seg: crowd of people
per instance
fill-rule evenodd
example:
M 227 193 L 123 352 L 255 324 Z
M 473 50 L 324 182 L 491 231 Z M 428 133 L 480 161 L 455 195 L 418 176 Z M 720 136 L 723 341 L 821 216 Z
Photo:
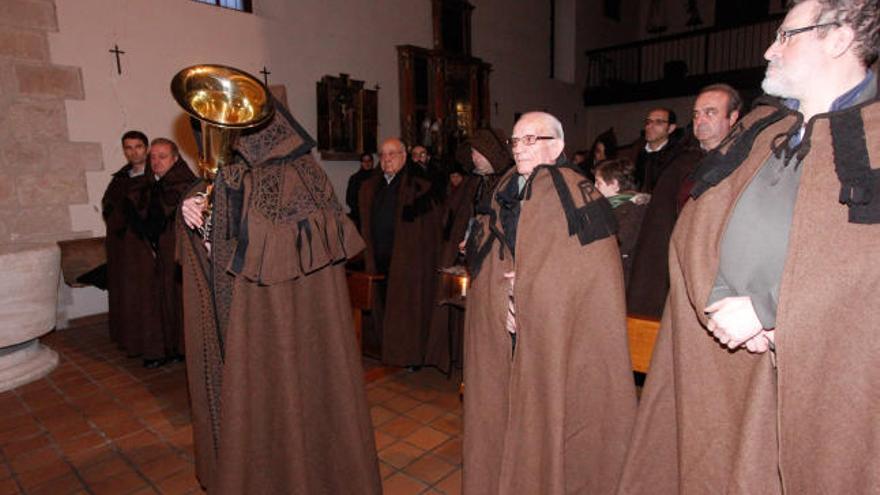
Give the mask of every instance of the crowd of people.
M 381 483 L 347 294 L 345 264 L 381 276 L 370 320 L 382 363 L 411 369 L 449 366 L 449 312 L 440 305 L 439 268 L 462 264 L 470 277 L 464 320 L 463 493 L 472 494 L 874 493 L 880 481 L 876 412 L 880 379 L 873 364 L 880 305 L 871 303 L 880 276 L 877 227 L 880 217 L 880 104 L 877 100 L 878 8 L 877 0 L 794 0 L 768 50 L 762 97 L 747 112 L 737 90 L 721 82 L 697 92 L 689 125 L 665 106 L 648 110 L 640 140 L 620 147 L 611 129 L 568 162 L 563 124 L 548 112 L 526 112 L 510 130 L 478 129 L 445 161 L 432 157 L 430 149 L 389 137 L 378 148 L 378 164 L 366 153 L 348 184 L 345 212 L 312 152 L 315 143 L 280 102 L 270 125 L 240 136 L 235 162 L 223 166 L 214 182 L 211 239 L 197 234 L 205 219 L 207 184 L 194 180 L 169 140 L 152 141 L 136 131 L 122 137 L 128 165 L 115 174 L 104 200 L 111 282 L 111 336 L 132 355 L 143 355 L 147 366 L 177 357 L 183 349 L 169 302 L 181 285 L 198 477 L 211 493 L 381 493 Z M 662 319 L 649 374 L 638 400 L 627 348 L 627 314 Z M 150 320 L 145 313 L 126 313 L 133 297 L 153 305 L 151 330 L 133 334 Z M 174 275 L 174 236 L 182 277 Z M 130 273 L 134 257 L 149 261 Z

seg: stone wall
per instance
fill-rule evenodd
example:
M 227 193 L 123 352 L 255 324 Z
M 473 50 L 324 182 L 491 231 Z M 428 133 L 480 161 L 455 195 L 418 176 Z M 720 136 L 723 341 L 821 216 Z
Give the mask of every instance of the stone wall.
M 56 65 L 50 62 L 48 33 L 58 30 L 54 0 L 3 0 L 0 4 L 0 243 L 17 243 L 66 239 L 90 234 L 72 231 L 69 205 L 88 202 L 85 171 L 102 169 L 101 149 L 98 143 L 70 142 L 64 100 L 84 98 L 80 68 Z

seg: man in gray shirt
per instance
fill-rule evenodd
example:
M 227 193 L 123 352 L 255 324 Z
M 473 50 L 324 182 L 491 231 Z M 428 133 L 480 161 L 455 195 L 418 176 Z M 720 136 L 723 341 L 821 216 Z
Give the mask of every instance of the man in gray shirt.
M 773 343 L 780 284 L 785 261 L 791 223 L 803 168 L 797 156 L 772 154 L 742 194 L 730 219 L 722 240 L 719 272 L 705 312 L 709 315 L 708 328 L 719 341 L 732 350 L 744 344 L 751 352 L 765 352 Z M 805 125 L 817 114 L 845 109 L 875 98 L 877 87 L 874 75 L 854 53 L 855 49 L 848 45 L 849 57 L 834 57 L 835 68 L 817 71 L 816 58 L 811 52 L 821 51 L 821 47 L 798 45 L 799 40 L 811 36 L 819 41 L 832 35 L 831 31 L 849 28 L 826 20 L 832 18 L 821 14 L 817 21 L 814 7 L 819 1 L 796 2 L 779 31 L 778 37 L 764 55 L 769 62 L 762 88 L 767 94 L 784 98 L 786 105 L 802 114 Z M 788 147 L 799 148 L 806 128 L 801 126 L 789 139 Z

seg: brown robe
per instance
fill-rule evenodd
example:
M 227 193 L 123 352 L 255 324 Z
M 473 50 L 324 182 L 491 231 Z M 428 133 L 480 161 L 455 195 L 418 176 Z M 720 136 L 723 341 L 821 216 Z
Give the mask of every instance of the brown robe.
M 148 164 L 144 174 L 136 177 L 129 177 L 130 163 L 115 173 L 102 198 L 102 211 L 106 226 L 106 235 L 109 331 L 111 339 L 130 357 L 144 354 L 144 335 L 159 324 L 155 294 L 154 253 L 149 241 L 133 225 L 139 222 L 134 204 L 130 196 L 131 189 L 141 189 L 148 185 L 152 173 Z
M 339 204 L 326 175 L 309 152 L 315 143 L 280 104 L 276 104 L 276 116 L 267 126 L 241 137 L 237 149 L 243 158 L 222 168 L 214 187 L 212 246 L 210 260 L 198 235 L 182 226 L 179 254 L 184 270 L 184 314 L 186 331 L 187 367 L 192 403 L 197 475 L 210 494 L 380 494 L 381 486 L 359 352 L 356 346 L 343 262 L 363 249 L 362 241 Z
M 143 337 L 143 354 L 146 359 L 158 359 L 183 355 L 181 271 L 175 257 L 177 230 L 175 226 L 176 213 L 183 196 L 193 185 L 196 178 L 185 161 L 179 159 L 160 180 L 150 176 L 149 182 L 143 182 L 131 188 L 129 194 L 136 208 L 138 216 L 135 229 L 148 239 L 154 250 L 152 299 L 156 304 L 150 328 L 146 328 Z
M 839 202 L 841 183 L 836 173 L 827 113 L 812 119 L 803 142 L 809 144 L 797 196 L 777 307 L 775 367 L 770 352 L 754 355 L 741 348 L 731 353 L 707 334 L 704 308 L 715 281 L 719 263 L 719 251 L 726 224 L 741 193 L 770 155 L 773 139 L 796 124 L 792 114 L 759 133 L 747 158 L 731 175 L 685 206 L 672 238 L 670 257 L 671 290 L 647 380 L 619 494 L 723 493 L 730 494 L 826 493 L 831 494 L 877 493 L 880 482 L 880 463 L 876 462 L 880 440 L 876 414 L 880 407 L 880 374 L 875 363 L 880 344 L 875 324 L 880 318 L 876 288 L 880 280 L 880 225 L 849 223 L 850 207 Z M 873 174 L 874 202 L 878 201 L 876 176 L 880 167 L 880 102 L 841 111 L 862 116 Z M 772 112 L 772 107 L 760 107 L 742 120 L 746 127 Z
M 438 277 L 436 259 L 441 234 L 439 198 L 435 195 L 436 189 L 429 176 L 410 162 L 399 172 L 401 176 L 394 216 L 394 237 L 385 298 L 374 311 L 374 321 L 381 330 L 382 338 L 382 362 L 396 366 L 422 365 L 434 301 L 435 286 Z M 366 270 L 371 273 L 378 273 L 371 230 L 372 224 L 371 214 L 377 189 L 385 178 L 380 172 L 363 181 L 359 194 L 361 231 L 366 243 L 365 258 Z
M 699 147 L 688 146 L 678 150 L 658 180 L 647 208 L 632 255 L 630 273 L 627 286 L 627 310 L 631 315 L 645 316 L 660 319 L 669 289 L 668 257 L 668 249 L 670 238 L 678 216 L 678 195 L 683 185 L 705 154 Z
M 453 266 L 460 254 L 459 245 L 464 239 L 467 228 L 474 211 L 474 198 L 481 179 L 476 176 L 466 176 L 463 181 L 457 188 L 449 190 L 441 212 L 443 221 L 442 236 L 436 264 L 438 269 Z M 443 292 L 443 280 L 438 277 L 425 356 L 424 364 L 434 366 L 447 373 L 451 365 L 451 357 L 459 358 L 460 340 L 454 338 L 457 334 L 450 335 L 450 312 L 459 311 L 440 304 L 449 295 Z M 452 324 L 461 327 L 457 313 L 452 313 L 453 319 Z M 450 343 L 454 354 L 450 356 Z
M 491 230 L 504 234 L 497 193 L 490 204 L 496 216 L 480 215 L 480 244 L 493 243 L 491 250 L 479 265 L 466 303 L 463 486 L 465 494 L 598 494 L 611 492 L 618 482 L 635 412 L 636 398 L 627 345 L 622 270 L 609 204 L 580 173 L 567 167 L 559 170 L 575 204 L 574 236 L 551 175 L 551 167 L 536 168 L 521 205 L 515 244 L 515 258 Z M 515 353 L 505 323 L 508 306 L 508 283 L 503 274 L 514 270 L 517 275 L 514 292 L 518 328 Z M 496 191 L 518 177 L 514 169 L 502 178 Z M 596 237 L 582 245 L 580 234 L 594 233 Z

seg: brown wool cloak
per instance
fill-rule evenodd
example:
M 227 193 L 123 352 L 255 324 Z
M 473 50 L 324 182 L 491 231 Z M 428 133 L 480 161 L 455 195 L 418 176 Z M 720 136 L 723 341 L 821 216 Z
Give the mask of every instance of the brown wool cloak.
M 627 290 L 627 309 L 629 314 L 657 318 L 661 317 L 669 286 L 668 260 L 668 246 L 678 215 L 677 199 L 682 186 L 705 155 L 699 147 L 686 147 L 679 150 L 665 169 L 657 182 L 643 220 L 633 252 Z
M 424 358 L 428 332 L 434 301 L 435 286 L 438 277 L 436 259 L 441 236 L 440 209 L 430 177 L 419 170 L 417 165 L 409 163 L 399 172 L 401 182 L 396 203 L 394 237 L 385 301 L 374 314 L 382 333 L 382 362 L 397 366 L 421 365 Z M 366 243 L 365 258 L 366 271 L 377 274 L 371 230 L 372 222 L 371 213 L 377 189 L 384 177 L 380 172 L 363 181 L 359 195 L 361 231 Z M 405 210 L 413 211 L 413 216 L 403 214 Z
M 154 254 L 149 241 L 133 226 L 139 222 L 134 204 L 130 196 L 132 189 L 142 190 L 148 184 L 152 173 L 148 164 L 144 174 L 136 177 L 129 177 L 130 164 L 114 173 L 102 199 L 102 211 L 106 226 L 106 235 L 109 331 L 111 339 L 130 357 L 144 354 L 144 335 L 159 324 L 155 295 Z
M 576 235 L 569 235 L 569 226 L 548 166 L 534 171 L 530 195 L 522 203 L 515 246 L 516 258 L 496 239 L 475 277 L 466 305 L 463 485 L 465 494 L 599 494 L 612 492 L 618 481 L 635 413 L 636 399 L 627 345 L 622 272 L 616 238 L 608 232 L 583 246 Z M 611 217 L 610 206 L 582 175 L 567 167 L 559 170 L 577 208 L 600 201 Z M 511 353 L 511 338 L 504 325 L 508 306 L 508 285 L 504 272 L 516 271 L 515 296 L 518 327 L 516 351 Z M 498 199 L 493 194 L 492 207 L 497 219 L 479 215 L 481 245 L 490 239 L 490 228 L 501 231 Z M 518 176 L 513 169 L 502 178 L 496 191 Z
M 459 255 L 459 245 L 464 239 L 470 218 L 473 216 L 474 200 L 481 178 L 467 175 L 459 186 L 448 193 L 441 212 L 443 223 L 441 242 L 435 265 L 440 269 L 454 265 Z M 456 338 L 453 342 L 453 356 L 450 356 L 450 345 L 449 322 L 450 311 L 455 311 L 446 306 L 441 306 L 440 302 L 449 296 L 443 290 L 442 279 L 438 277 L 425 356 L 424 364 L 434 366 L 447 373 L 451 364 L 450 357 L 457 356 L 460 343 Z
M 131 188 L 129 195 L 137 211 L 136 230 L 151 243 L 155 252 L 153 263 L 153 294 L 150 299 L 156 303 L 151 318 L 152 326 L 143 333 L 144 358 L 155 359 L 183 355 L 181 271 L 175 258 L 176 238 L 177 230 L 175 226 L 176 213 L 183 196 L 193 185 L 196 178 L 185 161 L 179 159 L 161 179 L 149 178 L 149 182 L 142 182 Z
M 243 159 L 222 168 L 214 187 L 214 228 L 210 261 L 198 235 L 179 224 L 181 235 L 179 254 L 184 270 L 184 307 L 188 375 L 192 403 L 197 475 L 213 494 L 379 494 L 381 485 L 359 354 L 356 346 L 343 262 L 363 249 L 363 243 L 337 201 L 328 178 L 309 152 L 315 144 L 283 107 L 276 103 L 276 115 L 269 125 L 240 139 L 237 148 Z
M 796 124 L 793 114 L 759 133 L 748 157 L 732 174 L 685 207 L 673 235 L 670 256 L 671 289 L 640 408 L 619 494 L 775 494 L 834 494 L 879 493 L 880 465 L 876 460 L 880 438 L 876 415 L 880 407 L 880 373 L 875 363 L 880 347 L 876 326 L 880 313 L 876 290 L 880 280 L 880 225 L 848 223 L 849 206 L 839 203 L 841 184 L 836 173 L 828 113 L 812 119 L 803 139 L 809 146 L 799 187 L 779 295 L 776 334 L 776 371 L 769 353 L 754 355 L 742 349 L 729 353 L 705 331 L 703 309 L 716 279 L 722 235 L 737 199 L 770 154 L 772 139 Z M 838 111 L 862 116 L 873 174 L 874 202 L 879 198 L 876 179 L 880 161 L 880 102 Z M 761 106 L 743 120 L 747 127 L 774 109 Z

